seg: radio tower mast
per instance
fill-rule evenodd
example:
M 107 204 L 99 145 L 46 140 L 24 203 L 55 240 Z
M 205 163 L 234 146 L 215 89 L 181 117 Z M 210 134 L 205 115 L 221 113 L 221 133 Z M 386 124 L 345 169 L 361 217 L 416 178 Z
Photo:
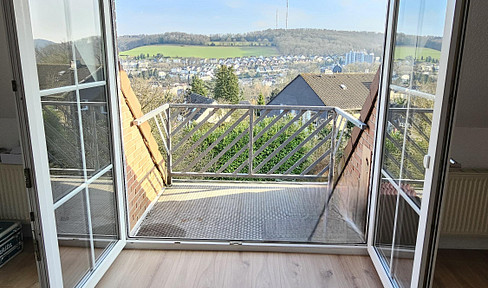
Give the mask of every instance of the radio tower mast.
M 288 18 L 289 4 L 289 0 L 287 0 L 286 3 L 286 24 L 285 28 L 288 29 Z
M 279 18 L 278 9 L 276 9 L 276 29 L 278 29 Z

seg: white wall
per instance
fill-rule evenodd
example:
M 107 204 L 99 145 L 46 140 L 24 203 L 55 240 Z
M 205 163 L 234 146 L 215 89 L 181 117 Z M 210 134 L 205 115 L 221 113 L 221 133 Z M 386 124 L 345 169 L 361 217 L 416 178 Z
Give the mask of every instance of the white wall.
M 460 81 L 457 93 L 456 114 L 453 133 L 450 145 L 450 156 L 460 163 L 465 169 L 488 169 L 488 36 L 488 29 L 486 19 L 488 19 L 488 0 L 471 0 L 469 9 L 468 20 L 460 73 Z M 474 212 L 478 208 L 482 210 L 484 205 L 488 209 L 485 199 L 487 191 L 483 189 L 485 185 L 480 184 L 482 180 L 477 180 L 471 189 L 463 191 L 458 188 L 460 181 L 451 183 L 454 172 L 452 174 L 444 194 L 444 198 L 441 224 L 446 227 L 453 223 L 467 223 L 478 217 L 479 213 Z M 488 239 L 486 233 L 477 230 L 468 233 L 464 231 L 458 235 L 448 233 L 441 230 L 439 248 L 456 249 L 488 249 Z M 478 222 L 468 226 L 472 229 L 482 222 Z M 460 203 L 460 197 L 466 197 L 464 203 Z M 468 183 L 473 180 L 466 179 L 464 183 Z M 479 173 L 483 178 L 486 173 Z M 470 210 L 471 205 L 476 205 Z
M 19 140 L 18 123 L 16 117 L 15 95 L 12 91 L 11 87 L 12 73 L 7 40 L 5 23 L 3 13 L 0 13 L 0 104 L 0 147 L 12 148 L 19 145 Z
M 488 16 L 488 1 L 481 0 L 471 1 L 469 10 L 468 23 L 466 33 L 466 37 L 461 66 L 461 70 L 459 87 L 457 95 L 456 114 L 456 118 L 451 145 L 451 156 L 461 164 L 463 168 L 475 168 L 488 169 L 488 33 L 486 23 Z

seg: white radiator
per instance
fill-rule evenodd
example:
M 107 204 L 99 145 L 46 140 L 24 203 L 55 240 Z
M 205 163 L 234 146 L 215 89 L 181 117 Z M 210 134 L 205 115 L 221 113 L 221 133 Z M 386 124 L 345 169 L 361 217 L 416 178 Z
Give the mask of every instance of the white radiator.
M 23 169 L 23 165 L 14 165 L 0 164 L 0 219 L 9 220 L 21 220 L 25 222 L 29 222 L 29 212 L 27 194 L 24 182 Z
M 443 211 L 441 230 L 442 234 L 455 235 L 478 236 L 488 236 L 488 172 L 459 172 L 450 172 L 447 189 L 444 194 L 445 199 Z

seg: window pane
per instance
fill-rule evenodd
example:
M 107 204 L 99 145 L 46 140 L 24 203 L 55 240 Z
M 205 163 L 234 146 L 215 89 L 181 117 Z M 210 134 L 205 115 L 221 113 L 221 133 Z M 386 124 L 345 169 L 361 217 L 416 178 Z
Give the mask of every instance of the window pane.
M 92 176 L 111 163 L 111 136 L 109 120 L 108 107 L 105 99 L 106 95 L 105 91 L 105 87 L 97 87 L 88 89 L 80 90 L 80 97 L 82 101 L 81 105 L 85 154 L 85 158 L 88 178 Z
M 398 211 L 397 223 L 395 236 L 395 240 L 392 270 L 393 277 L 399 285 L 401 287 L 410 287 L 413 265 L 418 226 L 419 220 L 419 216 L 402 197 L 400 197 Z
M 396 190 L 393 186 L 387 179 L 383 179 L 380 186 L 380 191 L 378 201 L 378 207 L 375 240 L 375 246 L 386 264 L 389 265 L 392 251 L 394 222 L 395 220 L 395 213 L 398 196 Z
M 378 192 L 379 194 L 375 241 L 375 245 L 387 264 L 386 273 L 398 287 L 410 287 L 411 282 L 419 222 L 419 214 L 425 178 L 424 158 L 428 151 L 436 96 L 446 13 L 447 0 L 430 1 L 424 0 L 396 0 L 397 16 L 393 41 L 392 64 L 389 78 L 386 111 L 381 173 L 383 178 Z
M 93 263 L 119 239 L 116 200 L 112 169 L 100 176 L 95 175 L 112 164 L 111 136 L 107 90 L 105 83 L 105 71 L 101 12 L 98 0 L 51 0 L 41 1 L 29 0 L 36 54 L 39 83 L 42 96 L 41 100 L 54 203 L 60 206 L 55 211 L 64 287 L 74 287 L 89 273 L 93 272 Z M 83 89 L 90 82 L 99 87 Z M 54 90 L 46 91 L 46 89 L 63 88 Z M 87 180 L 93 181 L 88 185 Z M 62 93 L 58 91 L 70 91 Z
M 431 123 L 431 118 L 433 110 L 429 108 L 411 108 L 406 111 L 407 116 L 404 134 L 405 139 L 404 146 L 401 187 L 406 194 L 420 206 L 424 181 L 425 169 L 423 165 L 423 158 L 428 152 Z M 412 101 L 415 97 L 411 97 Z
M 76 56 L 78 77 L 78 83 L 86 83 L 90 82 L 101 81 L 105 79 L 104 70 L 104 65 L 102 37 L 100 22 L 100 11 L 98 1 L 94 0 L 81 1 L 77 0 L 68 0 L 70 9 L 72 36 L 76 52 Z
M 423 98 L 418 96 L 392 90 L 390 92 L 390 105 L 385 134 L 384 158 L 383 168 L 400 187 L 415 201 L 420 205 L 420 201 L 425 172 L 423 165 L 423 157 L 428 153 L 428 149 L 433 108 L 433 100 Z
M 93 88 L 83 89 L 79 91 L 80 95 L 80 100 L 82 103 L 85 102 L 100 102 L 107 103 L 107 98 L 106 89 L 103 85 L 102 87 L 97 87 Z
M 76 195 L 61 206 L 55 212 L 60 256 L 63 275 L 63 282 L 65 287 L 74 287 L 84 276 L 91 268 L 91 251 L 89 233 L 87 205 L 85 190 L 82 190 Z
M 447 4 L 447 0 L 430 1 L 422 0 L 404 0 L 399 2 L 399 8 L 394 55 L 395 60 L 393 68 L 392 84 L 430 94 L 435 95 L 437 83 L 437 74 L 439 66 L 440 55 L 445 16 Z
M 395 45 L 393 51 L 393 62 L 388 103 L 383 160 L 383 170 L 420 206 L 425 171 L 422 160 L 428 151 L 432 121 L 432 114 L 434 106 L 441 49 L 444 19 L 447 0 L 434 1 L 414 0 L 412 1 L 399 1 L 399 9 Z
M 51 182 L 53 193 L 53 197 L 55 202 L 74 189 L 84 181 L 83 167 L 79 126 L 79 118 L 77 105 L 64 102 L 60 102 L 65 99 L 71 99 L 76 98 L 74 91 L 69 93 L 57 94 L 48 97 L 48 99 L 60 99 L 61 101 L 45 101 L 43 96 L 43 113 L 44 125 L 51 178 Z
M 73 62 L 72 44 L 69 35 L 67 21 L 66 7 L 63 0 L 47 0 L 43 1 L 30 1 L 30 7 L 33 35 L 36 48 L 36 56 L 39 82 L 39 86 L 41 90 L 71 85 L 75 84 L 75 78 Z
M 400 176 L 402 153 L 403 131 L 401 127 L 404 125 L 404 113 L 396 109 L 390 109 L 386 125 L 385 138 L 384 142 L 383 169 L 391 178 L 391 179 L 397 183 L 399 182 Z
M 116 201 L 112 173 L 111 170 L 90 184 L 88 189 L 90 201 L 90 211 L 93 230 L 93 235 L 95 243 L 95 255 L 97 259 L 103 253 L 104 249 L 118 239 L 118 230 L 116 211 Z

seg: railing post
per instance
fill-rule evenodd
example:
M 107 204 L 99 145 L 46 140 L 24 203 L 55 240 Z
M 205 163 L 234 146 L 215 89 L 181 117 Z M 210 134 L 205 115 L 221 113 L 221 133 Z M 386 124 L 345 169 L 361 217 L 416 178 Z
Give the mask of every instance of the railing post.
M 338 115 L 335 110 L 331 110 L 331 113 L 333 113 L 333 117 L 331 133 L 330 161 L 329 165 L 328 186 L 329 194 L 328 196 L 329 198 L 333 190 L 334 182 L 334 175 L 335 155 L 336 135 L 337 115 Z
M 254 108 L 250 107 L 249 110 L 249 117 L 250 121 L 249 130 L 249 154 L 248 152 L 249 160 L 248 158 L 249 164 L 248 163 L 249 169 L 249 173 L 247 174 L 251 175 L 252 174 L 253 166 L 253 156 L 254 158 L 253 151 L 253 144 L 254 140 L 253 140 L 254 112 Z
M 172 155 L 171 136 L 171 124 L 170 122 L 171 118 L 170 111 L 170 107 L 168 107 L 166 111 L 167 111 L 167 121 L 166 126 L 168 139 L 167 137 L 168 158 L 167 163 L 167 185 L 170 186 L 172 185 Z

